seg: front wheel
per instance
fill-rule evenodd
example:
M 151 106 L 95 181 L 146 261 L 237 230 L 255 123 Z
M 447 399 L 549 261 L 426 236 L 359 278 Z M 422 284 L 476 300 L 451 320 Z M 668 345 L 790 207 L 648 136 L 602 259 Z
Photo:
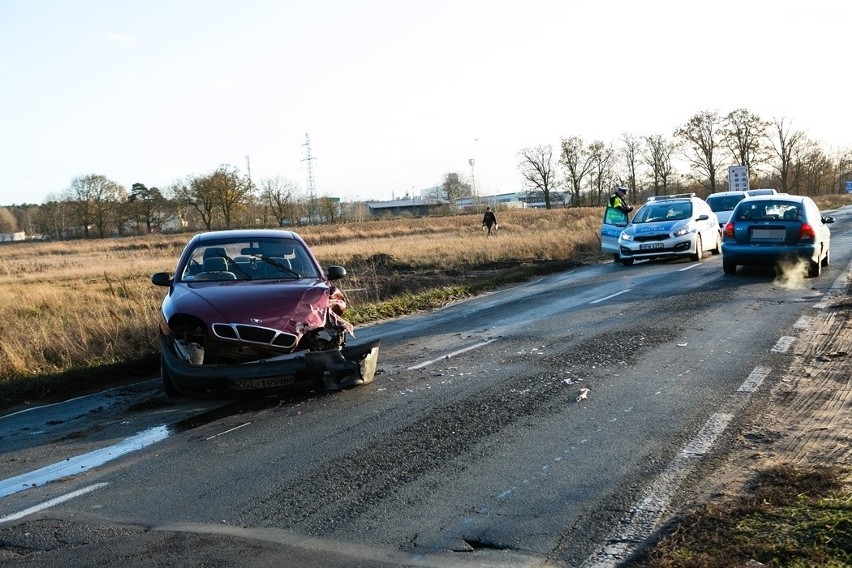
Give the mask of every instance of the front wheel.
M 695 244 L 696 249 L 694 254 L 691 255 L 691 261 L 700 261 L 703 256 L 703 244 L 700 235 L 697 234 Z
M 634 259 L 630 258 L 623 258 L 622 257 L 621 262 L 624 266 L 630 266 L 634 263 Z

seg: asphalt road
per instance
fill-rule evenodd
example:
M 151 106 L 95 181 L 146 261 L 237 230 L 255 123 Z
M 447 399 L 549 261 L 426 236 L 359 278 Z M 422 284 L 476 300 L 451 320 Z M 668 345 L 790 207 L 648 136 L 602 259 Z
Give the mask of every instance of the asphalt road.
M 381 337 L 380 372 L 373 384 L 343 392 L 228 403 L 164 399 L 155 381 L 0 418 L 0 566 L 614 566 L 625 560 L 689 496 L 694 483 L 713 471 L 749 415 L 760 410 L 765 393 L 796 360 L 789 347 L 827 298 L 843 289 L 835 283 L 848 281 L 852 240 L 848 210 L 835 214 L 832 263 L 819 279 L 777 279 L 771 270 L 740 268 L 737 276 L 724 276 L 718 255 L 696 263 L 685 261 L 587 266 L 429 312 L 356 330 L 356 342 Z

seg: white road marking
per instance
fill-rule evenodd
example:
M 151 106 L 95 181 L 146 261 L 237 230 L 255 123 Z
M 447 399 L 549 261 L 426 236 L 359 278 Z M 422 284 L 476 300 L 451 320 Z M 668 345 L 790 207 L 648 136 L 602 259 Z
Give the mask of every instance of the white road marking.
M 762 367 L 756 367 L 749 376 L 739 388 L 737 392 L 746 392 L 751 393 L 755 392 L 762 382 L 769 374 L 772 370 L 770 368 Z
M 777 353 L 786 353 L 795 341 L 796 339 L 795 337 L 787 336 L 781 336 L 770 352 Z
M 696 262 L 678 270 L 679 271 L 686 271 L 697 267 L 702 266 L 701 264 Z
M 654 529 L 661 519 L 677 489 L 699 460 L 711 447 L 733 418 L 733 414 L 717 413 L 712 415 L 694 438 L 687 443 L 675 458 L 651 486 L 646 494 L 627 514 L 621 521 L 622 528 L 617 535 L 607 541 L 611 543 L 605 546 L 590 557 L 582 566 L 586 568 L 615 568 L 633 553 L 639 545 Z
M 625 293 L 629 292 L 631 289 L 626 289 L 611 295 L 595 300 L 589 303 L 594 304 L 599 303 L 618 296 Z
M 0 481 L 0 499 L 16 492 L 46 484 L 64 477 L 73 476 L 118 458 L 128 453 L 141 449 L 168 437 L 169 431 L 166 426 L 158 426 L 141 432 L 114 445 L 64 460 L 27 473 Z
M 219 433 L 213 435 L 206 438 L 205 441 L 211 440 L 217 437 L 234 431 L 249 425 L 253 422 L 247 422 L 238 426 L 231 428 Z
M 471 350 L 481 347 L 496 341 L 496 339 L 492 339 L 461 349 L 456 351 L 435 359 L 425 361 L 410 367 L 406 370 L 414 370 L 419 369 L 443 360 L 448 359 Z
M 34 513 L 44 510 L 61 503 L 108 485 L 109 484 L 104 482 L 89 486 L 55 498 L 40 504 L 0 518 L 0 524 L 11 521 L 17 520 Z
M 802 330 L 806 330 L 811 324 L 814 319 L 813 317 L 802 315 L 794 324 L 794 329 Z

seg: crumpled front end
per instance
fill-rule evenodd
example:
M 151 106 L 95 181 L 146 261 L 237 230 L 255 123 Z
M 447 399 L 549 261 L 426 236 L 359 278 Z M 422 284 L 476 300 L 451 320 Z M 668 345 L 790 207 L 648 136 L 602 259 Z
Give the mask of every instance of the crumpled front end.
M 232 364 L 195 364 L 182 353 L 175 340 L 165 335 L 160 336 L 164 380 L 168 380 L 180 393 L 192 396 L 214 396 L 237 397 L 253 394 L 308 389 L 338 390 L 372 382 L 376 372 L 380 340 L 360 345 L 317 351 L 304 350 L 254 361 Z

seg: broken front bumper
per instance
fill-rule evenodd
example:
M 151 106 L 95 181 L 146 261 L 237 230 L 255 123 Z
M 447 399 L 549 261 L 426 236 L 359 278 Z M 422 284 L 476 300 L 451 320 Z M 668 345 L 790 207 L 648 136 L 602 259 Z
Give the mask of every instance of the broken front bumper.
M 177 390 L 188 395 L 213 395 L 217 394 L 233 396 L 310 388 L 320 388 L 336 390 L 372 382 L 376 371 L 380 340 L 345 348 L 318 352 L 304 351 L 246 363 L 214 365 L 195 365 L 188 362 L 175 352 L 172 339 L 161 334 L 160 338 L 163 366 L 163 371 Z

